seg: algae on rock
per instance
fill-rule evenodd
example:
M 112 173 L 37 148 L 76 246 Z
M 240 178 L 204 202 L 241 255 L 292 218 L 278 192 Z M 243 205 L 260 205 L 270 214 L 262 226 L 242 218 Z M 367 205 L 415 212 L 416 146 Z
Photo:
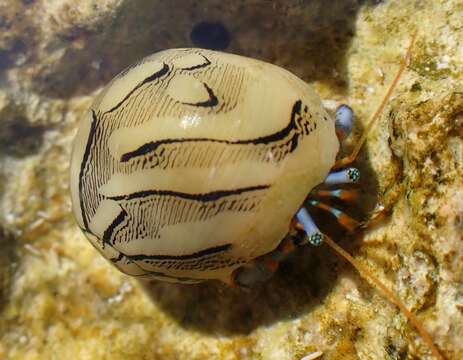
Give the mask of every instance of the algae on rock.
M 378 105 L 398 67 L 414 28 L 419 32 L 412 59 L 394 95 L 362 151 L 359 166 L 362 171 L 362 208 L 369 210 L 379 200 L 391 210 L 385 220 L 364 233 L 338 240 L 398 294 L 423 322 L 448 360 L 463 358 L 463 234 L 463 49 L 463 3 L 459 0 L 391 0 L 387 2 L 351 0 L 235 1 L 154 1 L 140 0 L 18 1 L 0 4 L 0 242 L 3 248 L 0 264 L 0 357 L 7 359 L 88 358 L 143 359 L 300 359 L 311 352 L 322 351 L 325 359 L 431 359 L 427 348 L 397 309 L 359 277 L 354 270 L 325 247 L 300 249 L 267 284 L 245 293 L 213 283 L 189 286 L 158 283 L 144 286 L 111 267 L 91 246 L 76 227 L 70 213 L 68 174 L 71 143 L 77 127 L 99 89 L 122 69 L 139 58 L 163 48 L 193 46 L 189 34 L 194 25 L 202 21 L 221 22 L 231 34 L 229 51 L 259 58 L 284 66 L 313 85 L 322 97 L 341 101 L 353 106 L 357 118 L 354 140 Z

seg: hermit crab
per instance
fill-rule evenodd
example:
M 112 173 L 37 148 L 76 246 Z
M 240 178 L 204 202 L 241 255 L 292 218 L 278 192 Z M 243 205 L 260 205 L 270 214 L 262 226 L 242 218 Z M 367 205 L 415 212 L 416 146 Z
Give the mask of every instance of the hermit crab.
M 362 274 L 380 286 L 395 303 L 402 308 L 439 357 L 438 352 L 427 334 L 413 315 L 406 310 L 399 300 L 318 229 L 306 207 L 311 206 L 326 210 L 347 228 L 354 229 L 358 224 L 346 214 L 319 199 L 326 197 L 348 199 L 352 193 L 344 189 L 326 190 L 315 198 L 311 192 L 319 184 L 341 185 L 358 181 L 359 171 L 350 165 L 355 159 L 370 129 L 390 96 L 410 55 L 411 46 L 389 91 L 352 154 L 346 158 L 337 159 L 341 144 L 352 128 L 353 112 L 347 105 L 340 105 L 332 116 L 312 88 L 290 72 L 269 63 L 236 55 L 196 48 L 171 49 L 148 56 L 117 75 L 98 96 L 80 125 L 74 144 L 71 166 L 71 190 L 73 209 L 78 225 L 95 248 L 121 271 L 134 277 L 188 283 L 217 279 L 229 284 L 247 287 L 266 279 L 275 271 L 279 261 L 297 246 L 327 242 L 356 266 Z M 287 235 L 295 231 L 306 235 L 297 237 Z

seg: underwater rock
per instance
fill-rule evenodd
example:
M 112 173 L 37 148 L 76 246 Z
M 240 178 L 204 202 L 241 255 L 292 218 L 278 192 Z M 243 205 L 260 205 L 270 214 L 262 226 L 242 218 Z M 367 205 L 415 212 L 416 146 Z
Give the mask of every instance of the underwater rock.
M 400 312 L 341 259 L 326 247 L 302 249 L 286 262 L 268 283 L 245 292 L 213 283 L 186 286 L 161 283 L 143 284 L 118 272 L 95 251 L 76 227 L 70 211 L 68 176 L 71 143 L 77 127 L 100 88 L 126 66 L 147 54 L 166 48 L 193 46 L 191 31 L 200 23 L 222 24 L 229 33 L 228 51 L 258 58 L 281 65 L 312 84 L 323 98 L 342 101 L 353 107 L 357 118 L 352 144 L 380 102 L 397 69 L 414 28 L 419 32 L 410 65 L 363 149 L 360 158 L 362 202 L 353 212 L 368 213 L 379 202 L 389 209 L 387 216 L 364 232 L 338 238 L 339 243 L 397 293 L 424 324 L 447 359 L 463 358 L 463 244 L 463 89 L 461 85 L 463 66 L 463 9 L 460 0 L 390 1 L 386 2 L 349 0 L 267 1 L 147 1 L 111 0 L 53 1 L 37 0 L 0 3 L 0 242 L 3 250 L 0 259 L 0 357 L 8 359 L 62 358 L 249 359 L 300 359 L 321 350 L 324 359 L 432 359 L 425 344 Z

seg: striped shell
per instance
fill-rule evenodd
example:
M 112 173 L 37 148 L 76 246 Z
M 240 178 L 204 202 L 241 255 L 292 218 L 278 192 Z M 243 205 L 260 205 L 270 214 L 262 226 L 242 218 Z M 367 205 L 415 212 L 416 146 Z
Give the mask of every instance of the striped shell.
M 173 49 L 154 54 L 126 69 L 110 82 L 96 99 L 87 116 L 81 123 L 74 144 L 71 167 L 71 189 L 74 213 L 78 224 L 95 248 L 123 272 L 134 276 L 155 278 L 170 281 L 192 282 L 208 279 L 227 280 L 234 269 L 257 257 L 273 250 L 287 233 L 293 216 L 312 188 L 323 181 L 334 163 L 339 146 L 334 127 L 334 120 L 327 114 L 315 92 L 304 82 L 282 68 L 260 61 L 235 55 L 200 49 Z

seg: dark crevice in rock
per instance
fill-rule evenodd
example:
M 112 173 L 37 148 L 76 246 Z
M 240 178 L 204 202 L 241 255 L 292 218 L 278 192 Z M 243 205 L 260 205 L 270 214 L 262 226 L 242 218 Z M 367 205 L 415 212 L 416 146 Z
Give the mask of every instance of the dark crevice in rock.
M 231 37 L 229 32 L 223 24 L 219 22 L 214 22 L 202 21 L 194 26 L 190 34 L 190 38 L 194 45 L 198 47 L 203 48 L 214 50 L 225 50 L 230 45 Z
M 0 256 L 0 311 L 7 304 L 12 283 L 13 276 L 16 268 L 17 268 L 17 262 L 18 258 L 17 253 L 17 243 L 15 239 L 12 235 L 7 233 L 4 229 L 0 227 L 0 249 L 1 247 Z
M 39 124 L 31 124 L 26 117 L 13 111 L 3 111 L 0 115 L 0 156 L 9 156 L 17 158 L 23 158 L 29 155 L 33 155 L 39 151 L 43 143 L 43 140 L 47 127 Z

